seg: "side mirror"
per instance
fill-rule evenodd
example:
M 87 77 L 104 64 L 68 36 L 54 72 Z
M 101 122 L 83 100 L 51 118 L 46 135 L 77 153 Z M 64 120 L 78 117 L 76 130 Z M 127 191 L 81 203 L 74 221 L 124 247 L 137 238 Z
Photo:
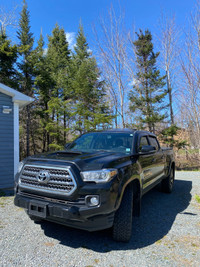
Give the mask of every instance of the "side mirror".
M 149 145 L 145 145 L 144 147 L 143 145 L 140 152 L 145 153 L 151 152 L 155 152 L 156 150 L 157 149 L 153 146 Z
M 64 149 L 68 149 L 68 148 L 71 144 L 71 142 L 67 143 L 66 143 L 64 147 L 66 148 Z

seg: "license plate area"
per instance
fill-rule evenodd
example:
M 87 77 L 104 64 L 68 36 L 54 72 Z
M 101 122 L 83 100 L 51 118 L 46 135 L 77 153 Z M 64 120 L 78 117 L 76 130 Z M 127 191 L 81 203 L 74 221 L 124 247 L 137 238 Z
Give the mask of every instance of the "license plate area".
M 38 217 L 42 218 L 46 218 L 47 212 L 47 205 L 42 203 L 36 202 L 31 201 L 29 204 L 29 215 L 37 216 Z

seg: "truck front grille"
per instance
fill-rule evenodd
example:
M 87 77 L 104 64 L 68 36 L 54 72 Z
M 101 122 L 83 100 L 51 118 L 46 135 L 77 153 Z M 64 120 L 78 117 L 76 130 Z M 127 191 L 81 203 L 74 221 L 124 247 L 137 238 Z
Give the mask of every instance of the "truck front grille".
M 56 194 L 65 195 L 70 195 L 76 190 L 77 186 L 76 182 L 72 173 L 69 168 L 59 167 L 42 166 L 32 165 L 25 165 L 20 175 L 19 184 L 20 188 L 23 189 L 29 189 Z

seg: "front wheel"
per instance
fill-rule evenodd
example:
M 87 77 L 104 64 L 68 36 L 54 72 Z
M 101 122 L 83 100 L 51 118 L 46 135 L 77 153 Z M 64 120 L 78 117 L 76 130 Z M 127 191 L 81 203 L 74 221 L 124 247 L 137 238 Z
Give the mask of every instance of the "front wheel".
M 113 238 L 116 241 L 125 242 L 129 242 L 132 232 L 132 224 L 133 204 L 133 192 L 132 187 L 128 187 L 124 193 L 123 200 L 122 198 L 121 204 L 115 215 L 114 222 L 112 230 Z
M 173 189 L 174 179 L 174 168 L 172 167 L 168 176 L 168 177 L 162 180 L 161 185 L 162 191 L 166 193 L 171 193 Z

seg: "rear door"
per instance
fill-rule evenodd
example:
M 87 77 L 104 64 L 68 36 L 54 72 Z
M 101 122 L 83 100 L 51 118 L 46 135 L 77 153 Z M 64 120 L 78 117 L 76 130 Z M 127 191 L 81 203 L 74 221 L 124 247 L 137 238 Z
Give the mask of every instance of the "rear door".
M 154 136 L 149 135 L 148 138 L 150 145 L 154 146 L 156 148 L 156 152 L 153 154 L 152 165 L 153 170 L 154 174 L 154 181 L 158 180 L 159 179 L 163 176 L 164 176 L 164 172 L 165 160 L 164 154 L 162 150 L 156 137 Z

